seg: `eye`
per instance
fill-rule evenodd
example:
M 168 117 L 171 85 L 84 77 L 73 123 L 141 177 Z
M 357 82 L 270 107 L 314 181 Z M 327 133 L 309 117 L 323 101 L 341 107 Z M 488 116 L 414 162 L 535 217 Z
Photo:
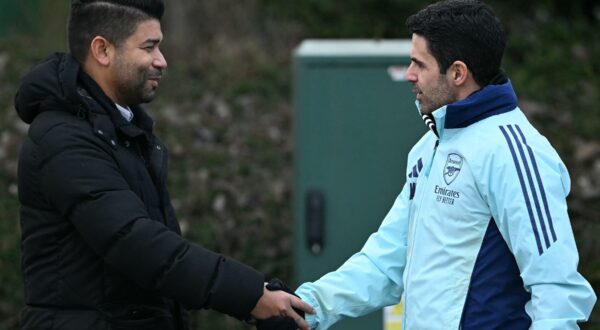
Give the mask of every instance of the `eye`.
M 157 45 L 155 44 L 148 44 L 144 46 L 141 48 L 148 52 L 152 52 L 155 49 Z
M 424 63 L 418 60 L 413 58 L 411 61 L 411 64 L 414 64 L 417 68 L 422 69 L 424 68 Z

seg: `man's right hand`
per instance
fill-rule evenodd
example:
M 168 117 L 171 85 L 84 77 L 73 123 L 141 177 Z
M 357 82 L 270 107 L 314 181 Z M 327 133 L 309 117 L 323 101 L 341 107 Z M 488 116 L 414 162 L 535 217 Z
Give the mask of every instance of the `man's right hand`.
M 287 317 L 293 319 L 300 329 L 305 330 L 310 330 L 309 326 L 304 319 L 304 318 L 294 311 L 294 308 L 306 312 L 304 313 L 314 314 L 314 309 L 308 304 L 303 301 L 299 298 L 282 290 L 275 291 L 271 291 L 264 287 L 263 290 L 263 296 L 258 300 L 257 304 L 250 314 L 257 319 L 265 319 L 276 316 Z

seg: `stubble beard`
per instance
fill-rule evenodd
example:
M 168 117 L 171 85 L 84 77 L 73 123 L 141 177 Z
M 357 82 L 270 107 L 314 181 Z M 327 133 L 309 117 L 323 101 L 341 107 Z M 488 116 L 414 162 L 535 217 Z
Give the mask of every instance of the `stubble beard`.
M 117 88 L 117 92 L 119 95 L 119 100 L 123 100 L 128 103 L 122 105 L 125 106 L 134 105 L 151 102 L 156 97 L 156 89 L 152 87 L 149 81 L 149 77 L 154 76 L 160 76 L 161 74 L 159 70 L 147 69 L 140 69 L 128 64 L 123 63 L 117 67 L 118 72 L 118 79 L 116 82 Z
M 425 114 L 429 114 L 443 106 L 453 103 L 457 100 L 455 93 L 450 87 L 448 83 L 445 79 L 445 75 L 440 75 L 438 79 L 437 84 L 427 91 L 427 95 L 423 93 L 424 98 L 420 102 L 420 109 L 421 113 Z

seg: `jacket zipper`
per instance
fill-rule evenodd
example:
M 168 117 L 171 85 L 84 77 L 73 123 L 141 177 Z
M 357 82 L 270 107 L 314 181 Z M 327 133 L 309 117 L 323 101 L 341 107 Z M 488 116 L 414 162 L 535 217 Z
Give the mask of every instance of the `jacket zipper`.
M 415 196 L 419 195 L 419 202 L 418 206 L 416 210 L 416 214 L 413 219 L 415 220 L 412 225 L 410 237 L 412 237 L 411 246 L 409 247 L 410 255 L 408 256 L 406 270 L 405 268 L 406 276 L 406 286 L 404 289 L 404 308 L 403 323 L 403 328 L 406 327 L 407 322 L 406 322 L 408 313 L 407 312 L 408 305 L 407 301 L 408 297 L 408 289 L 410 273 L 410 269 L 412 265 L 413 251 L 413 247 L 415 246 L 417 229 L 417 225 L 416 221 L 419 217 L 422 205 L 422 201 L 425 195 L 423 192 L 423 188 L 425 188 L 423 183 L 428 183 L 428 177 L 431 168 L 436 155 L 437 148 L 439 144 L 439 139 L 437 139 L 433 148 L 433 152 L 427 165 L 421 173 L 428 171 L 427 177 L 424 179 L 420 173 L 419 178 L 426 181 L 422 182 L 417 181 L 417 189 L 421 186 L 421 193 L 416 193 Z

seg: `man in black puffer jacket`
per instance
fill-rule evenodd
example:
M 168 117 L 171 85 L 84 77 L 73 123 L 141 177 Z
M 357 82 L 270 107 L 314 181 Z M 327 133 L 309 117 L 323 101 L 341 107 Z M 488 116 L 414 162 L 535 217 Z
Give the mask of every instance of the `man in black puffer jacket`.
M 73 0 L 69 29 L 70 54 L 54 54 L 33 68 L 24 78 L 15 100 L 16 109 L 21 119 L 31 125 L 19 159 L 19 198 L 21 203 L 22 253 L 26 306 L 22 315 L 22 328 L 27 329 L 187 329 L 187 308 L 206 308 L 225 313 L 242 320 L 252 318 L 262 319 L 281 314 L 296 319 L 300 327 L 308 329 L 305 322 L 292 308 L 308 312 L 312 309 L 296 297 L 283 291 L 272 291 L 264 289 L 264 275 L 250 267 L 186 241 L 181 236 L 167 189 L 167 149 L 152 132 L 153 121 L 138 104 L 152 101 L 167 62 L 158 48 L 162 38 L 160 23 L 164 4 L 159 0 Z

